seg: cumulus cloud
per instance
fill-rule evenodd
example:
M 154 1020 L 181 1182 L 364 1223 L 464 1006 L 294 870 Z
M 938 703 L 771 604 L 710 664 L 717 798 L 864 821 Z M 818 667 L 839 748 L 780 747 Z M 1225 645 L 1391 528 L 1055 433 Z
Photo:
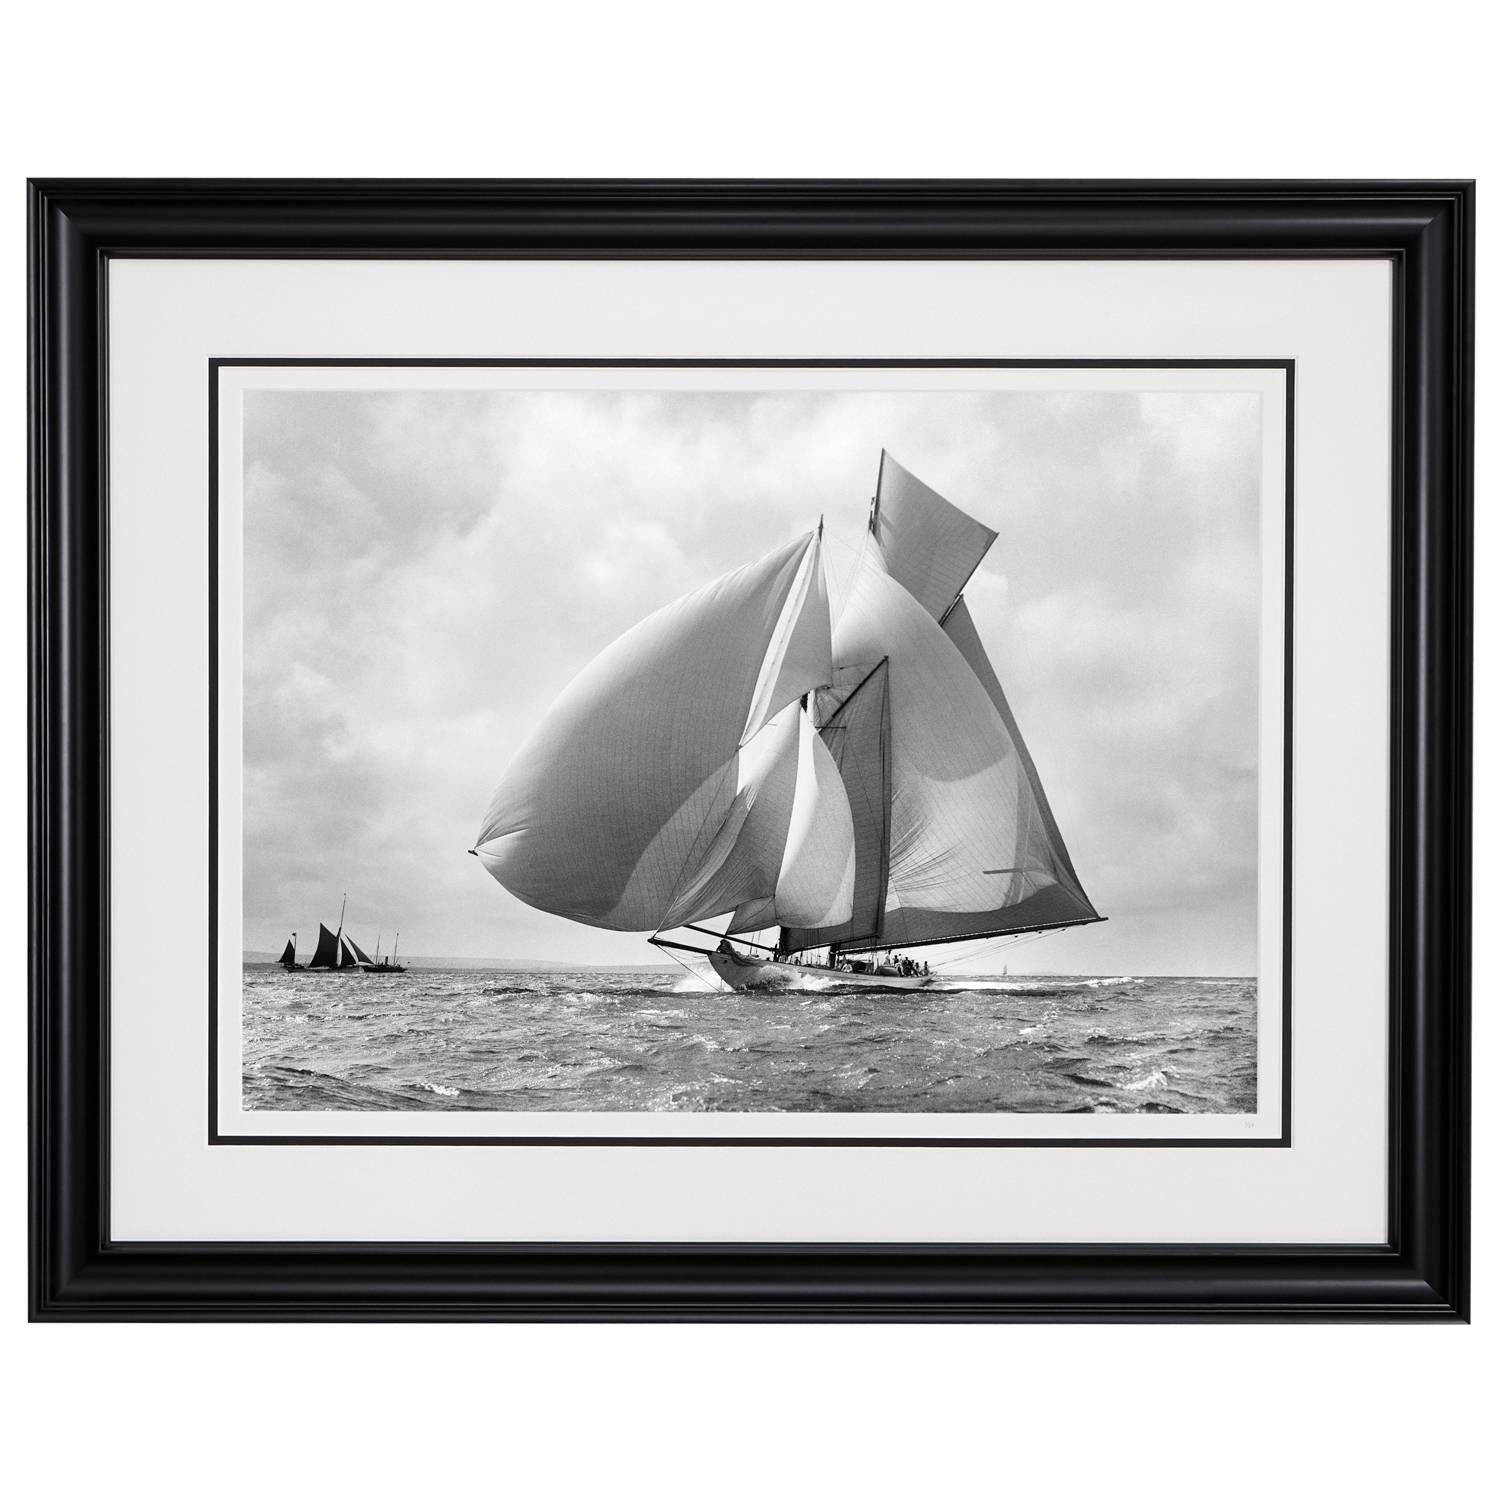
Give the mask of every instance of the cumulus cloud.
M 853 568 L 881 447 L 1000 534 L 967 594 L 1030 746 L 1080 873 L 1108 925 L 1056 936 L 1021 951 L 1032 968 L 1165 973 L 1253 972 L 1255 962 L 1259 584 L 1259 398 L 1251 393 L 257 392 L 245 398 L 245 945 L 265 950 L 334 916 L 345 888 L 360 941 L 400 928 L 405 952 L 640 962 L 649 954 L 639 938 L 584 929 L 523 907 L 465 854 L 498 774 L 564 683 L 616 635 L 661 604 L 809 529 L 824 515 L 834 574 Z

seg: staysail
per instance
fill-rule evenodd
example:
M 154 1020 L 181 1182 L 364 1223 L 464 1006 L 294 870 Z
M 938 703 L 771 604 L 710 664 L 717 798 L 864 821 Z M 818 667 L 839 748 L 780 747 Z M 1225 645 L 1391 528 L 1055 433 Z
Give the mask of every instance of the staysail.
M 820 738 L 839 774 L 850 810 L 854 852 L 854 875 L 848 919 L 841 923 L 799 924 L 785 920 L 782 945 L 787 951 L 879 937 L 886 903 L 891 797 L 890 725 L 887 661 L 883 659 L 872 666 L 836 669 L 837 682 L 815 696 Z
M 673 898 L 662 915 L 661 928 L 677 928 L 735 908 L 749 892 L 759 897 L 774 892 L 797 791 L 798 704 L 783 709 L 742 747 L 736 762 L 736 792 L 728 811 L 717 827 L 706 823 L 687 860 Z
M 831 631 L 819 533 L 809 534 L 667 606 L 622 635 L 573 681 L 512 762 L 485 816 L 474 850 L 494 878 L 527 904 L 592 926 L 650 932 L 773 895 L 783 852 L 762 841 L 771 813 L 795 800 L 795 762 L 787 761 L 788 727 L 772 733 L 775 716 L 832 677 Z
M 765 897 L 741 901 L 728 924 L 728 932 L 743 933 L 777 925 L 834 923 L 848 920 L 852 907 L 856 858 L 852 813 L 837 766 L 806 713 L 795 709 L 787 757 L 793 769 L 793 792 L 784 822 L 778 829 L 776 868 Z

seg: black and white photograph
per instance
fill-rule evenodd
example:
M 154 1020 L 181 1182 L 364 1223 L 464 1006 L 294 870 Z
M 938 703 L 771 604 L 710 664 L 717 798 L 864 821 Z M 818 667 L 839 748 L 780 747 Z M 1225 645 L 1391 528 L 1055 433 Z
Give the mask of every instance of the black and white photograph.
M 864 382 L 857 368 L 798 389 L 797 371 L 652 385 L 650 370 L 549 386 L 545 371 L 402 385 L 402 372 L 299 371 L 283 382 L 250 368 L 226 404 L 242 491 L 220 545 L 237 549 L 242 697 L 241 982 L 219 1021 L 238 1030 L 241 1118 L 409 1113 L 970 1117 L 1255 1117 L 1264 1084 L 1266 986 L 1279 1005 L 1278 850 L 1264 843 L 1281 784 L 1263 765 L 1266 641 L 1280 639 L 1280 595 L 1262 552 L 1282 521 L 1280 491 L 1267 513 L 1264 434 L 1283 409 L 1231 369 L 1204 379 L 1027 377 Z

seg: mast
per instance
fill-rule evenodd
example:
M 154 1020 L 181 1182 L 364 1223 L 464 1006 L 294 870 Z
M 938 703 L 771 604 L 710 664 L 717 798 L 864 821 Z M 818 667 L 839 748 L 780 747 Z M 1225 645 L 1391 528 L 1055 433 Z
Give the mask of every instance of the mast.
M 868 521 L 868 530 L 871 535 L 878 538 L 881 486 L 884 477 L 886 456 L 886 450 L 882 447 L 877 475 L 877 483 L 871 499 Z

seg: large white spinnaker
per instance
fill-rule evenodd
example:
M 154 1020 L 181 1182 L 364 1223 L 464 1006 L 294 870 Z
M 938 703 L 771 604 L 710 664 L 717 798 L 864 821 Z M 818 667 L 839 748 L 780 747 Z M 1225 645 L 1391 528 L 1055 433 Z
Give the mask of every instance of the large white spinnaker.
M 590 925 L 628 931 L 654 931 L 683 918 L 679 894 L 696 876 L 727 821 L 750 815 L 738 758 L 779 712 L 831 678 L 831 638 L 819 535 L 814 532 L 666 607 L 626 632 L 577 676 L 511 763 L 485 815 L 474 849 L 493 878 L 529 905 Z M 720 912 L 767 893 L 759 888 L 726 892 Z M 735 842 L 732 829 L 717 846 L 720 855 Z

